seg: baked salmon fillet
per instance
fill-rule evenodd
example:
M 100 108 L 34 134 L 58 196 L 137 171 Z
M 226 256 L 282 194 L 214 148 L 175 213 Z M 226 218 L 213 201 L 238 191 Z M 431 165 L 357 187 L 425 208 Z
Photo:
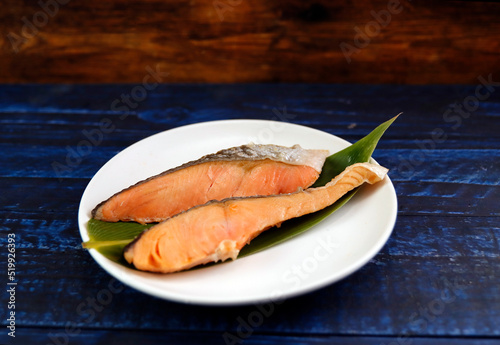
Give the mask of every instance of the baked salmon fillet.
M 366 182 L 372 184 L 383 180 L 388 170 L 378 165 L 367 163 L 358 163 L 347 167 L 344 171 L 323 187 L 313 188 L 288 194 L 254 197 L 230 198 L 220 201 L 214 201 L 192 208 L 146 230 L 132 242 L 124 248 L 124 258 L 140 270 L 164 273 L 169 273 L 184 270 L 199 265 L 237 257 L 241 248 L 262 232 L 287 220 L 318 211 L 332 204 L 349 191 Z
M 99 220 L 111 222 L 124 221 L 134 221 L 142 224 L 162 221 L 174 215 L 212 200 L 220 200 L 231 197 L 239 197 L 259 195 L 270 195 L 293 192 L 311 186 L 318 178 L 325 160 L 329 153 L 325 150 L 312 150 L 304 149 L 297 145 L 290 147 L 250 144 L 219 151 L 144 180 L 119 192 L 96 206 L 92 213 L 92 217 Z

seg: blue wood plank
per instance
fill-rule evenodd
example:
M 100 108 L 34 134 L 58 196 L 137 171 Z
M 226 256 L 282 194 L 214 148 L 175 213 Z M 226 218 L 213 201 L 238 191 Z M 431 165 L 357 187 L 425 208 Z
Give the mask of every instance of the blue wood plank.
M 337 111 L 343 115 L 356 115 L 363 110 L 367 113 L 372 107 L 376 112 L 402 106 L 414 106 L 418 109 L 432 110 L 436 104 L 445 109 L 450 103 L 462 100 L 466 97 L 475 93 L 475 86 L 468 85 L 418 86 L 306 84 L 282 84 L 278 86 L 271 84 L 246 84 L 242 85 L 214 84 L 185 85 L 181 84 L 161 85 L 149 93 L 147 98 L 139 104 L 150 104 L 159 110 L 165 102 L 176 103 L 186 95 L 199 97 L 192 99 L 192 104 L 206 104 L 221 103 L 229 105 L 263 107 L 289 98 L 293 105 L 300 105 L 300 109 L 309 113 L 314 113 L 323 108 L 351 109 L 352 111 Z M 5 85 L 0 92 L 1 105 L 3 109 L 11 111 L 66 112 L 83 109 L 89 112 L 101 109 L 110 109 L 112 101 L 129 92 L 137 85 L 131 84 L 100 85 Z M 495 91 L 491 96 L 482 102 L 479 109 L 489 114 L 498 114 L 495 104 L 499 97 Z M 266 100 L 267 102 L 256 102 L 256 100 Z
M 394 185 L 398 196 L 398 203 L 399 215 L 419 215 L 426 216 L 430 215 L 465 216 L 500 216 L 500 189 L 498 185 L 487 185 L 458 183 L 413 181 L 394 181 Z
M 179 345 L 192 344 L 196 345 L 219 344 L 236 344 L 243 343 L 249 345 L 348 345 L 377 345 L 402 344 L 425 345 L 492 345 L 500 343 L 498 339 L 471 337 L 466 338 L 448 337 L 431 338 L 406 336 L 382 337 L 369 336 L 365 337 L 354 335 L 345 336 L 333 335 L 290 336 L 267 335 L 256 332 L 246 337 L 238 337 L 234 339 L 229 336 L 224 337 L 224 333 L 218 332 L 159 332 L 144 330 L 132 331 L 128 330 L 117 333 L 104 330 L 93 330 L 77 328 L 60 329 L 56 328 L 41 329 L 37 328 L 21 328 L 16 334 L 16 344 L 43 344 L 58 345 L 62 344 L 81 345 L 107 345 L 111 344 L 134 345 L 138 343 L 149 344 L 160 344 Z M 0 335 L 0 341 L 9 344 L 10 339 Z M 243 342 L 238 342 L 239 338 Z
M 13 231 L 19 236 L 18 249 L 19 258 L 18 327 L 25 343 L 48 339 L 49 332 L 63 332 L 67 322 L 82 329 L 82 335 L 71 339 L 70 344 L 108 343 L 112 339 L 124 344 L 162 340 L 167 343 L 224 343 L 222 336 L 225 332 L 237 333 L 242 320 L 259 310 L 256 306 L 213 308 L 184 305 L 156 299 L 129 288 L 120 289 L 102 309 L 91 309 L 89 303 L 114 282 L 81 247 L 76 218 L 80 197 L 90 178 L 112 156 L 131 144 L 154 133 L 181 125 L 211 120 L 241 118 L 278 119 L 275 110 L 288 109 L 288 121 L 313 127 L 355 141 L 389 117 L 401 111 L 405 112 L 384 136 L 374 156 L 382 164 L 388 166 L 398 194 L 399 212 L 394 233 L 384 248 L 368 265 L 342 281 L 310 294 L 285 301 L 256 328 L 245 344 L 298 343 L 387 344 L 397 342 L 399 337 L 411 344 L 493 344 L 500 335 L 500 245 L 499 211 L 500 153 L 500 91 L 482 102 L 469 118 L 445 118 L 445 112 L 475 92 L 475 86 L 305 85 L 161 85 L 134 109 L 124 110 L 111 106 L 136 85 L 0 85 L 0 236 Z M 79 165 L 60 178 L 50 164 L 55 161 L 64 162 L 69 147 L 75 149 L 87 130 L 98 129 L 103 119 L 109 119 L 117 129 L 103 136 L 102 141 Z M 448 139 L 435 141 L 432 134 L 440 128 Z M 5 243 L 0 239 L 0 253 L 5 253 Z M 0 333 L 0 342 L 8 342 L 5 333 Z
M 462 120 L 458 130 L 451 129 L 457 124 L 449 118 L 445 121 L 444 114 L 453 103 L 463 101 L 468 95 L 474 95 L 475 90 L 473 86 L 412 87 L 408 86 L 393 87 L 389 86 L 325 85 L 252 85 L 163 85 L 152 91 L 148 97 L 134 108 L 129 107 L 129 111 L 111 110 L 114 101 L 131 90 L 136 85 L 103 85 L 62 87 L 58 86 L 18 86 L 14 85 L 0 89 L 0 113 L 6 113 L 33 116 L 28 114 L 49 115 L 64 123 L 69 120 L 60 115 L 68 115 L 76 119 L 86 116 L 93 118 L 107 116 L 120 117 L 124 114 L 130 114 L 124 122 L 137 124 L 152 123 L 162 126 L 176 126 L 188 123 L 230 118 L 275 118 L 274 107 L 280 110 L 286 105 L 289 115 L 296 115 L 288 120 L 298 123 L 307 123 L 313 126 L 317 125 L 328 130 L 333 127 L 341 128 L 351 124 L 359 124 L 358 133 L 362 135 L 362 129 L 372 124 L 376 124 L 404 110 L 407 125 L 416 124 L 413 128 L 417 133 L 426 133 L 437 127 L 444 127 L 450 135 L 460 132 L 462 136 L 471 133 L 481 134 L 481 128 L 477 128 L 477 124 L 487 122 L 498 127 L 498 112 L 499 94 L 494 92 L 488 100 L 482 101 L 472 117 Z M 426 116 L 425 124 L 419 122 L 422 116 L 427 113 L 432 116 Z M 114 121 L 121 127 L 120 121 Z
M 79 201 L 85 188 L 89 181 L 88 179 L 50 179 L 38 178 L 0 178 L 0 190 L 3 192 L 0 195 L 0 212 L 3 220 L 16 214 L 16 217 L 26 218 L 32 214 L 40 214 L 42 218 L 50 214 L 65 215 L 69 218 L 73 218 L 78 209 Z
M 81 140 L 88 140 L 86 133 L 98 130 L 102 121 L 109 120 L 114 129 L 108 133 L 103 133 L 99 146 L 120 146 L 125 147 L 136 141 L 164 130 L 168 130 L 175 126 L 142 121 L 135 115 L 130 115 L 127 121 L 121 121 L 118 114 L 107 115 L 103 113 L 78 115 L 69 116 L 65 114 L 28 114 L 0 113 L 0 143 L 39 144 L 68 146 L 76 146 Z M 485 149 L 499 146 L 500 121 L 487 121 L 481 122 L 476 119 L 473 123 L 474 133 L 457 132 L 449 129 L 444 133 L 446 140 L 432 143 L 433 131 L 437 128 L 446 129 L 441 122 L 434 119 L 424 126 L 416 127 L 403 114 L 399 121 L 394 123 L 389 131 L 384 135 L 384 139 L 380 144 L 382 148 L 418 149 L 422 147 L 426 149 Z M 351 119 L 339 118 L 329 123 L 321 116 L 309 116 L 297 115 L 292 122 L 317 128 L 350 141 L 354 141 L 365 135 L 377 125 L 369 115 L 359 116 L 354 123 Z M 272 111 L 268 116 L 257 117 L 266 120 L 278 120 Z M 199 122 L 195 115 L 189 115 L 189 120 L 185 123 L 194 123 Z M 226 117 L 231 119 L 236 117 Z M 27 131 L 30 135 L 26 136 Z
M 493 157 L 498 157 L 500 153 L 500 149 L 478 150 L 435 150 L 424 152 L 420 150 L 396 150 L 378 150 L 374 153 L 373 157 L 383 165 L 389 167 L 392 171 L 388 174 L 396 181 L 434 182 L 439 183 L 443 182 L 468 184 L 497 185 L 500 183 L 500 162 Z

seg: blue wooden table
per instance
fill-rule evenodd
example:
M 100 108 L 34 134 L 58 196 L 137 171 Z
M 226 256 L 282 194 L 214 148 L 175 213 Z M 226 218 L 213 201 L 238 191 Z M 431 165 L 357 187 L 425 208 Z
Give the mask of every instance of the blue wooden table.
M 0 85 L 0 253 L 2 290 L 0 302 L 0 344 L 239 344 L 431 344 L 494 344 L 500 336 L 500 88 L 485 77 L 475 85 L 462 86 L 274 85 L 126 85 Z M 269 312 L 256 305 L 237 307 L 207 307 L 180 304 L 154 298 L 123 285 L 98 266 L 81 244 L 77 223 L 77 211 L 82 193 L 95 172 L 114 155 L 136 141 L 165 130 L 188 124 L 221 119 L 269 119 L 302 124 L 334 134 L 352 142 L 362 137 L 378 124 L 401 112 L 405 112 L 385 134 L 374 155 L 375 159 L 388 168 L 398 196 L 399 210 L 394 232 L 382 251 L 363 268 L 339 282 L 312 293 L 287 300 Z M 110 119 L 114 130 L 93 137 L 95 143 L 85 149 L 81 144 L 106 123 Z M 9 282 L 8 257 L 10 248 L 15 248 L 15 279 Z M 264 314 L 262 322 L 255 321 L 256 313 Z M 14 233 L 16 246 L 7 246 Z

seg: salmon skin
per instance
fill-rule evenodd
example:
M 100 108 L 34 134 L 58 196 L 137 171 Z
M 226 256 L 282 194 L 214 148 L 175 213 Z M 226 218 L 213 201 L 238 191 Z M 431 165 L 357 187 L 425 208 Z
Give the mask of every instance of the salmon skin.
M 134 221 L 142 224 L 162 221 L 176 214 L 212 200 L 219 200 L 230 197 L 238 197 L 256 195 L 269 195 L 292 192 L 309 187 L 316 181 L 328 154 L 328 150 L 306 150 L 297 145 L 290 147 L 250 144 L 223 150 L 169 170 L 140 182 L 116 194 L 99 204 L 92 212 L 92 217 L 99 220 L 111 222 L 124 221 Z
M 368 163 L 358 163 L 350 166 L 325 186 L 291 193 L 271 196 L 231 198 L 220 201 L 213 201 L 201 206 L 196 207 L 175 216 L 146 230 L 128 245 L 124 249 L 124 258 L 140 270 L 164 273 L 169 273 L 183 270 L 203 264 L 236 258 L 241 248 L 262 232 L 289 219 L 294 218 L 320 210 L 332 204 L 349 191 L 366 182 L 371 184 L 381 181 L 389 170 L 381 166 Z

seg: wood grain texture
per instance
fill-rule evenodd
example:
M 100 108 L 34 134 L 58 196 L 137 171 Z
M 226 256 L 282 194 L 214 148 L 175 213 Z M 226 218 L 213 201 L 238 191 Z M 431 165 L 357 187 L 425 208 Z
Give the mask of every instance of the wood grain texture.
M 132 143 L 163 130 L 208 120 L 247 118 L 276 119 L 275 109 L 288 116 L 287 121 L 314 127 L 355 142 L 382 121 L 401 111 L 406 111 L 385 134 L 374 155 L 379 162 L 388 167 L 398 195 L 398 219 L 392 236 L 379 254 L 356 273 L 335 284 L 275 306 L 273 311 L 246 340 L 246 344 L 286 344 L 294 342 L 308 344 L 389 344 L 401 338 L 413 344 L 494 344 L 500 336 L 500 229 L 499 194 L 500 170 L 500 92 L 496 91 L 456 128 L 442 116 L 450 105 L 474 94 L 476 86 L 390 86 L 293 84 L 289 85 L 254 84 L 236 85 L 160 85 L 131 111 L 112 109 L 112 102 L 138 85 L 5 85 L 0 88 L 0 255 L 6 255 L 5 236 L 13 232 L 18 238 L 17 332 L 21 343 L 52 343 L 49 335 L 65 334 L 67 326 L 82 332 L 70 338 L 70 344 L 108 344 L 112 339 L 124 344 L 150 341 L 174 344 L 224 343 L 223 336 L 227 331 L 236 335 L 242 321 L 258 309 L 254 306 L 213 308 L 179 304 L 156 299 L 113 281 L 80 246 L 77 218 L 79 201 L 88 181 L 107 160 Z M 52 167 L 54 161 L 64 163 L 69 149 L 75 149 L 86 138 L 85 131 L 98 129 L 102 120 L 107 118 L 116 126 L 74 167 L 60 176 Z M 424 151 L 419 145 L 429 139 L 436 128 L 441 128 L 449 137 Z M 90 308 L 91 303 L 111 288 L 118 289 L 102 308 Z M 0 332 L 0 342 L 10 344 L 6 334 Z M 0 311 L 5 312 L 5 297 L 0 300 Z M 405 163 L 414 165 L 410 171 Z
M 310 345 L 360 345 L 387 344 L 405 341 L 417 345 L 488 345 L 499 344 L 495 339 L 470 337 L 466 338 L 449 337 L 437 338 L 422 338 L 410 336 L 402 338 L 394 337 L 366 337 L 354 336 L 350 337 L 338 336 L 323 336 L 319 335 L 306 337 L 302 336 L 271 336 L 255 335 L 245 340 L 244 344 L 251 345 L 287 345 L 291 344 Z M 163 333 L 154 331 L 143 330 L 138 332 L 124 330 L 118 333 L 104 330 L 83 330 L 80 334 L 67 338 L 70 344 L 79 345 L 93 344 L 98 345 L 106 345 L 112 343 L 127 345 L 134 345 L 138 343 L 179 345 L 192 344 L 200 345 L 213 344 L 225 344 L 217 332 L 198 332 L 194 333 L 176 332 Z M 19 338 L 19 343 L 28 344 L 36 344 L 46 336 L 46 330 L 38 328 L 29 328 Z M 53 332 L 53 337 L 64 343 L 65 339 L 61 333 Z
M 123 1 L 95 1 L 42 0 L 42 4 L 52 3 L 52 7 L 41 6 L 38 2 L 11 2 L 0 11 L 0 82 L 24 83 L 35 82 L 133 82 L 140 83 L 147 74 L 146 67 L 158 68 L 165 74 L 162 82 L 307 82 L 420 84 L 439 83 L 474 84 L 479 74 L 499 73 L 500 46 L 499 3 L 476 1 L 420 1 L 396 0 L 396 6 L 392 0 L 335 1 L 290 1 L 200 0 L 188 2 L 176 0 Z M 340 47 L 349 44 L 354 53 L 345 55 Z

